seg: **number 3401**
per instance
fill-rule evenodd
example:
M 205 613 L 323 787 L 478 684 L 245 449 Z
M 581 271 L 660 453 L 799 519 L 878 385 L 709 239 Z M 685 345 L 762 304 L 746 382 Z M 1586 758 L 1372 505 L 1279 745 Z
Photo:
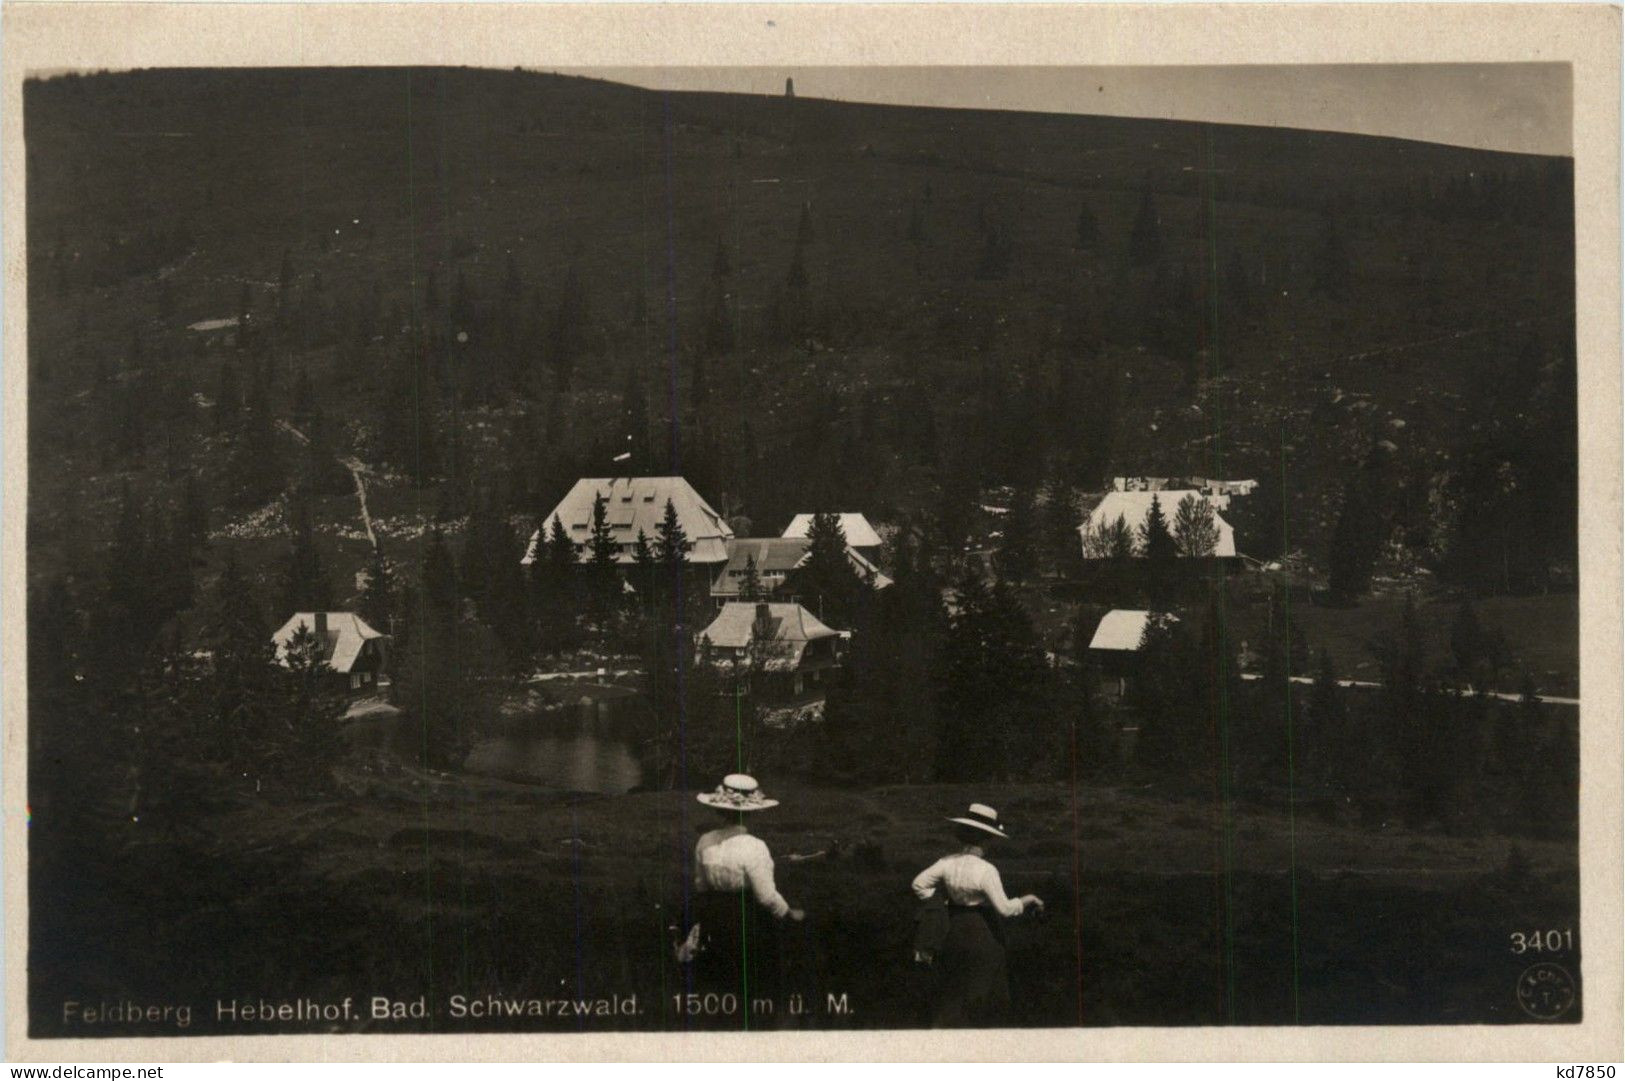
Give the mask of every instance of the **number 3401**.
M 1548 929 L 1528 932 L 1512 932 L 1509 936 L 1511 952 L 1518 956 L 1527 953 L 1560 953 L 1572 951 L 1574 946 L 1574 938 L 1572 929 Z

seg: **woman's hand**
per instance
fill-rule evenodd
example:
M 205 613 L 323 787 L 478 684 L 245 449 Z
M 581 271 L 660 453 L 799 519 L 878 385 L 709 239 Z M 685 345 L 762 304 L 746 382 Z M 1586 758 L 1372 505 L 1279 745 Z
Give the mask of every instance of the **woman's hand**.
M 792 922 L 802 922 L 805 917 L 804 911 L 798 908 L 792 907 L 786 914 L 786 918 Z

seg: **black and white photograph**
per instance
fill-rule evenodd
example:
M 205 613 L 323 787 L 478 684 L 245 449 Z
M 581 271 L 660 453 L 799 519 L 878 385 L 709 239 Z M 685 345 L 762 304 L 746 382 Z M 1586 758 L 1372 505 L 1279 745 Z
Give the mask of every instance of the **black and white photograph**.
M 1581 473 L 1573 69 L 1561 62 L 1161 67 L 144 66 L 31 70 L 21 82 L 25 262 L 27 351 L 7 369 L 26 389 L 26 672 L 26 1033 L 33 1041 L 140 1037 L 1364 1026 L 1578 1026 L 1593 961 L 1581 931 L 1581 725 L 1598 723 L 1581 691 Z

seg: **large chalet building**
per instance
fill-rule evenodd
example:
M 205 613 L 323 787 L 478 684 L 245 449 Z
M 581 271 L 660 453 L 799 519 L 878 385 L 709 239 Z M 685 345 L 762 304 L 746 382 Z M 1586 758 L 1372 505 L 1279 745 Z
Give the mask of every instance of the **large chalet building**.
M 588 560 L 595 501 L 601 496 L 606 500 L 607 521 L 617 546 L 617 561 L 624 565 L 632 563 L 639 531 L 653 546 L 669 500 L 689 544 L 685 560 L 688 564 L 710 568 L 727 562 L 733 530 L 683 477 L 580 478 L 542 522 L 549 531 L 557 517 L 575 548 L 579 562 Z M 547 538 L 539 530 L 533 533 L 521 562 L 527 565 L 534 563 Z

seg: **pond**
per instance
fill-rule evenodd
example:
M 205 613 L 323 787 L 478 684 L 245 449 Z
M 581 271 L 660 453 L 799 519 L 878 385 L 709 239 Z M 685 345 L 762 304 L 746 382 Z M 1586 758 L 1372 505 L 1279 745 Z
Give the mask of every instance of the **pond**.
M 473 748 L 464 765 L 466 772 L 570 791 L 621 795 L 643 783 L 645 770 L 639 759 L 635 739 L 634 718 L 645 703 L 635 695 L 597 697 L 590 690 L 569 704 L 522 719 L 506 734 L 483 741 Z

